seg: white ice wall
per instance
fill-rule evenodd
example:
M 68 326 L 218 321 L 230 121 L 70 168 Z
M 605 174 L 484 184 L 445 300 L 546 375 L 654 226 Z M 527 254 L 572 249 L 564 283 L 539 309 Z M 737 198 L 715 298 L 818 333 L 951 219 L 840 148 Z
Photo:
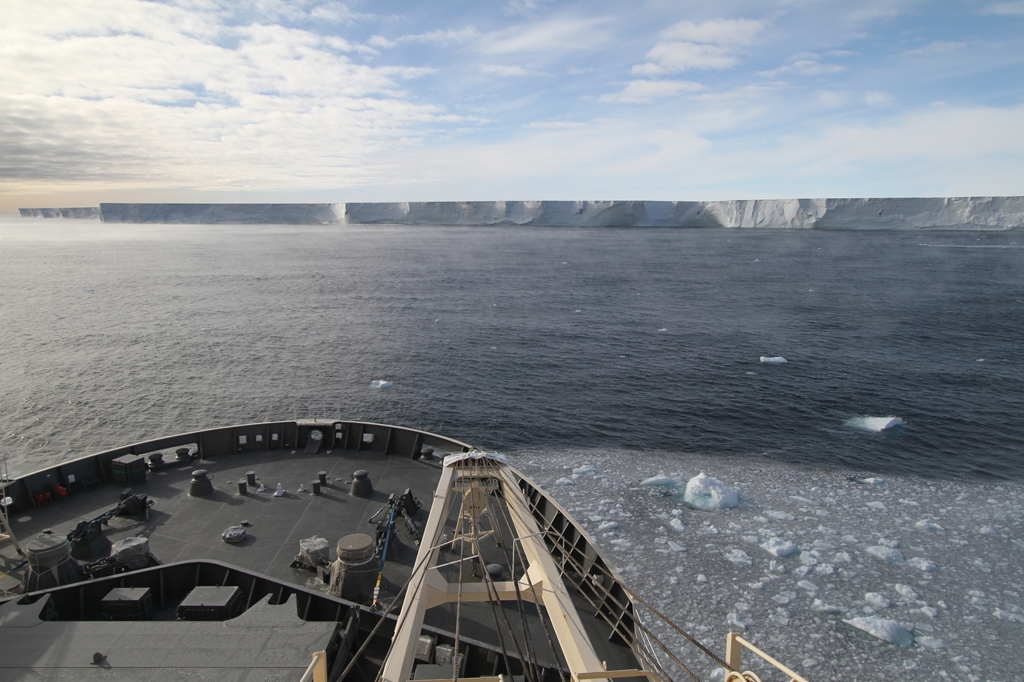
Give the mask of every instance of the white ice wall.
M 455 225 L 478 226 L 499 225 L 580 226 L 866 229 L 1008 229 L 1024 227 L 1024 197 L 966 197 L 962 198 L 816 199 L 749 200 L 706 202 L 607 201 L 394 202 L 388 203 L 293 204 L 100 204 L 104 222 L 153 223 L 235 223 Z

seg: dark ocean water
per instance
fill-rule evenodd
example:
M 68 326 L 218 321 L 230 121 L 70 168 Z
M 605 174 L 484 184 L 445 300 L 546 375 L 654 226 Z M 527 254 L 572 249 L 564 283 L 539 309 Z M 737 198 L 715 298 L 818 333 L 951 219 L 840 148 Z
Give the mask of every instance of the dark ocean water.
M 923 476 L 1024 478 L 1024 235 L 1017 233 L 950 233 L 609 229 L 104 225 L 94 222 L 7 219 L 0 221 L 0 447 L 15 473 L 149 437 L 232 423 L 325 413 L 430 429 L 487 448 L 507 450 L 581 447 L 692 452 L 719 456 L 761 455 L 789 462 Z M 848 425 L 864 416 L 898 416 L 907 424 L 877 434 Z M 786 365 L 761 365 L 760 355 L 787 357 Z M 368 388 L 374 378 L 394 382 L 390 392 Z

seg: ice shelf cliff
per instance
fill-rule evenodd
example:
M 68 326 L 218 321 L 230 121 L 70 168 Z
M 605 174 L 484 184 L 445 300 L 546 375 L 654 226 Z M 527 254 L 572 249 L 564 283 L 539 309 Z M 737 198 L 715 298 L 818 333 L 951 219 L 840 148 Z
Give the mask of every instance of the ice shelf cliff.
M 92 219 L 100 217 L 100 207 L 68 207 L 66 208 L 20 208 L 19 211 L 22 217 L 57 218 L 74 219 Z
M 881 229 L 952 229 L 1003 230 L 1024 228 L 1024 197 L 964 197 L 960 198 L 894 198 L 743 200 L 703 202 L 689 201 L 517 201 L 299 204 L 134 204 L 102 203 L 100 209 L 103 222 L 134 223 L 334 224 L 366 225 L 375 224 L 488 226 L 517 225 L 561 227 L 705 227 L 754 228 Z

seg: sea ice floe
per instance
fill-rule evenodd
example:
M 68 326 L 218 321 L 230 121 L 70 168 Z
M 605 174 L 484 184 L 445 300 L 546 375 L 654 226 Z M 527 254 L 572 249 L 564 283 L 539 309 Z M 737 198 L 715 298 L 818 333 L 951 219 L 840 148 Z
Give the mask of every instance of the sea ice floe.
M 783 557 L 791 555 L 798 550 L 797 546 L 791 542 L 777 537 L 773 537 L 761 544 L 760 547 L 770 554 L 779 557 Z
M 684 547 L 670 540 L 666 543 L 670 549 L 675 552 L 681 552 L 686 551 Z
M 944 532 L 944 528 L 940 525 L 928 519 L 922 519 L 915 523 L 915 528 L 922 531 L 933 532 Z
M 641 481 L 639 485 L 653 487 L 672 487 L 676 485 L 675 481 L 671 478 L 663 474 L 659 474 L 648 478 Z
M 743 551 L 738 549 L 733 549 L 725 552 L 725 557 L 731 562 L 739 566 L 748 567 L 752 564 L 752 558 Z
M 788 362 L 786 358 L 781 356 L 760 356 L 760 362 L 763 364 L 785 364 Z
M 869 634 L 898 646 L 909 646 L 913 644 L 914 637 L 910 629 L 898 622 L 893 620 L 871 616 L 869 617 L 857 617 L 842 621 Z
M 879 545 L 866 548 L 865 551 L 872 556 L 890 563 L 903 563 L 906 559 L 900 551 L 893 548 Z
M 555 480 L 555 485 L 562 486 L 571 486 L 577 484 L 570 478 L 562 477 Z
M 812 601 L 811 610 L 817 612 L 831 614 L 842 614 L 845 610 L 841 607 L 828 604 L 820 599 L 816 598 Z
M 874 501 L 866 503 L 866 506 L 870 508 L 882 511 L 886 511 L 887 509 L 884 503 L 880 501 Z
M 739 501 L 737 493 L 717 480 L 702 473 L 690 479 L 685 486 L 684 501 L 692 507 L 707 511 L 738 507 Z
M 579 467 L 573 469 L 573 473 L 580 476 L 589 475 L 596 475 L 596 469 L 592 465 L 584 464 Z
M 811 582 L 806 580 L 802 580 L 797 583 L 797 586 L 811 593 L 814 593 L 818 591 L 818 586 Z
M 919 635 L 914 638 L 916 644 L 922 648 L 934 651 L 947 649 L 946 644 L 941 639 L 928 635 Z
M 393 384 L 391 381 L 381 380 L 373 380 L 370 385 L 370 388 L 377 389 L 389 389 L 393 388 Z
M 933 607 L 928 606 L 924 606 L 919 609 L 921 613 L 933 619 L 938 617 L 939 611 Z
M 872 592 L 869 592 L 864 595 L 864 601 L 871 606 L 875 608 L 890 608 L 893 604 L 886 598 L 880 594 Z
M 880 487 L 885 485 L 885 479 L 878 477 L 869 477 L 867 478 L 861 479 L 861 482 L 866 484 L 878 486 Z
M 1004 610 L 996 607 L 992 615 L 1001 620 L 1024 624 L 1024 615 L 1010 612 Z
M 780 511 L 767 511 L 764 513 L 768 516 L 777 520 L 788 521 L 794 520 L 794 516 L 786 512 Z
M 925 572 L 933 572 L 937 570 L 937 565 L 933 562 L 923 558 L 916 557 L 907 560 L 907 565 Z
M 909 585 L 897 583 L 894 587 L 897 593 L 909 600 L 918 600 L 918 593 Z
M 686 528 L 684 523 L 678 518 L 672 518 L 668 523 L 669 527 L 675 531 L 680 533 L 685 532 Z
M 605 532 L 618 529 L 620 527 L 618 523 L 613 521 L 604 521 L 599 525 L 598 530 L 600 532 Z
M 846 420 L 845 424 L 851 427 L 872 432 L 880 432 L 898 426 L 906 424 L 901 418 L 889 416 L 890 417 L 857 417 Z

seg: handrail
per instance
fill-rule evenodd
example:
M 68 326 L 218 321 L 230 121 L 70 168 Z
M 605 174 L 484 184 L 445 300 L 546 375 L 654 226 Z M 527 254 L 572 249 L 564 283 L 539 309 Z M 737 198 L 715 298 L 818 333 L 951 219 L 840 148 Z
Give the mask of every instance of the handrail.
M 298 682 L 327 682 L 326 655 L 326 651 L 317 651 L 312 654 L 312 660 L 301 678 Z
M 726 660 L 731 670 L 726 677 L 726 682 L 759 682 L 760 678 L 750 671 L 740 672 L 742 648 L 745 647 L 753 652 L 754 654 L 791 678 L 790 682 L 808 682 L 806 679 L 758 648 L 735 632 L 730 632 L 727 637 Z

